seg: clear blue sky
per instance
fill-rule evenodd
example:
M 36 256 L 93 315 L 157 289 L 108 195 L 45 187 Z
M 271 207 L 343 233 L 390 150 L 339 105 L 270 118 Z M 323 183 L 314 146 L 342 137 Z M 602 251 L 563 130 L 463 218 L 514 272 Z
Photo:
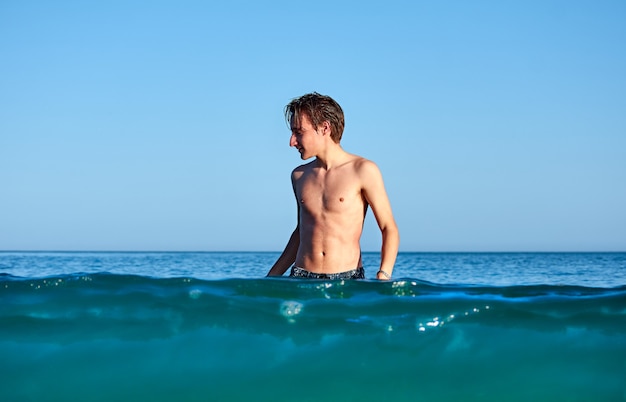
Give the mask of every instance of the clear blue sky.
M 626 3 L 622 1 L 336 1 L 104 1 L 100 2 L 5 0 L 0 3 L 0 250 L 282 250 L 297 220 L 289 177 L 291 170 L 301 162 L 296 151 L 288 147 L 289 133 L 281 111 L 291 98 L 313 91 L 334 96 L 347 114 L 343 148 L 373 160 L 380 166 L 401 232 L 402 251 L 626 251 Z M 368 251 L 379 250 L 380 236 L 369 214 L 361 246 Z

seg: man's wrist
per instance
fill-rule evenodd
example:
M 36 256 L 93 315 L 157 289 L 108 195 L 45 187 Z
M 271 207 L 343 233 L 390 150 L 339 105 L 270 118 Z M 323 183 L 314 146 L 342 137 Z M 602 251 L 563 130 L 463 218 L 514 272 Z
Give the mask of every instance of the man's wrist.
M 380 274 L 387 279 L 391 279 L 391 275 L 387 272 L 381 269 L 377 272 L 377 277 Z

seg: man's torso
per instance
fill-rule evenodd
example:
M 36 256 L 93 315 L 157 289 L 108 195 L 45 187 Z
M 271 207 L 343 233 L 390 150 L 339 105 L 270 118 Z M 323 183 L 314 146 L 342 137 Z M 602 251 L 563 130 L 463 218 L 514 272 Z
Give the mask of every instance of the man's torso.
M 316 273 L 335 273 L 351 270 L 361 266 L 360 238 L 367 206 L 362 193 L 362 183 L 358 171 L 362 158 L 354 157 L 347 162 L 329 170 L 317 167 L 315 162 L 304 165 L 296 169 L 293 174 L 295 194 L 299 205 L 299 217 L 300 245 L 296 259 L 297 266 Z

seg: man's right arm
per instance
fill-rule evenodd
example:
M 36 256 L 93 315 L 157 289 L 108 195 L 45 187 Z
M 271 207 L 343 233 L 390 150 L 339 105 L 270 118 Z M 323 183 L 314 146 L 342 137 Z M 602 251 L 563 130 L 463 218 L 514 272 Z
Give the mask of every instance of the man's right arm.
M 300 244 L 299 224 L 298 223 L 289 240 L 282 254 L 272 267 L 266 276 L 282 276 L 295 262 Z M 299 223 L 300 206 L 297 201 L 296 184 L 297 179 L 302 176 L 301 167 L 300 167 L 293 170 L 291 174 L 291 179 L 292 189 L 295 197 L 297 208 L 297 217 Z
M 295 262 L 300 242 L 299 227 L 296 227 L 289 240 L 283 252 L 279 258 L 272 267 L 266 276 L 282 276 Z

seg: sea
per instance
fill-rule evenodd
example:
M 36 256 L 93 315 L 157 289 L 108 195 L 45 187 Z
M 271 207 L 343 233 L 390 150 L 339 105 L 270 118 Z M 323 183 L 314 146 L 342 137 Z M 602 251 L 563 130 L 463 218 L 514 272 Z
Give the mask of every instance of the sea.
M 374 280 L 381 254 L 363 253 L 367 280 L 315 280 L 264 277 L 280 253 L 268 252 L 7 252 L 0 252 L 0 401 L 496 401 L 626 401 L 626 253 L 399 253 L 391 282 Z

